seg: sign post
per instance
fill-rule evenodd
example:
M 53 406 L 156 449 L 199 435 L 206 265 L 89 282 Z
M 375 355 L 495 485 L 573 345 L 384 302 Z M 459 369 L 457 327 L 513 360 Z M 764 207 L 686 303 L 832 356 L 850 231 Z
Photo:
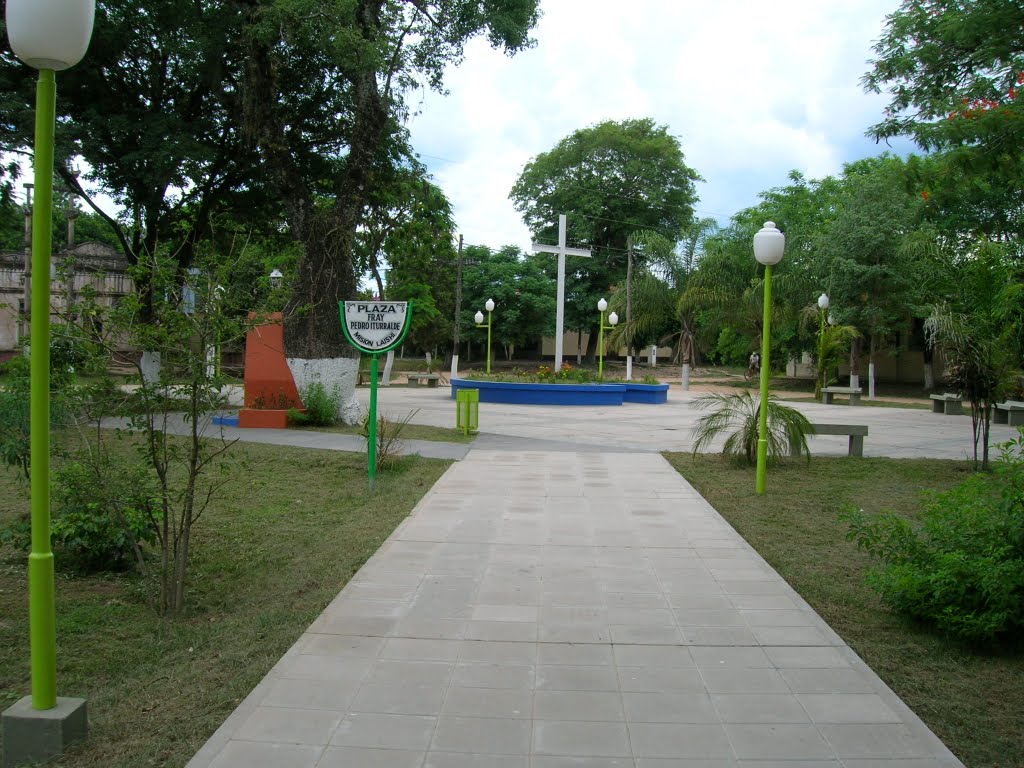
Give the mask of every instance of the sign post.
M 371 361 L 369 418 L 368 423 L 368 476 L 370 491 L 374 489 L 377 465 L 377 415 L 378 357 L 399 346 L 407 335 L 411 320 L 412 307 L 410 302 L 400 302 L 355 300 L 338 302 L 342 328 L 348 341 L 359 350 L 370 355 Z

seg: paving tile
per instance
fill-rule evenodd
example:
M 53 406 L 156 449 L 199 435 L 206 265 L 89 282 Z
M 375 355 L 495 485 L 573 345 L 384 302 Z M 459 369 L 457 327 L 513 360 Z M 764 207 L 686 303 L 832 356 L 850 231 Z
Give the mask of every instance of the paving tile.
M 330 657 L 302 654 L 290 654 L 283 658 L 272 670 L 270 674 L 275 677 L 299 679 L 308 679 L 358 682 L 364 679 L 374 665 L 374 659 L 369 657 Z
M 717 694 L 711 697 L 722 723 L 809 723 L 810 719 L 797 697 L 790 694 Z
M 340 723 L 330 742 L 334 746 L 343 746 L 414 751 L 425 751 L 429 744 L 437 722 L 437 718 L 429 716 L 354 713 Z
M 694 661 L 690 654 L 690 649 L 682 646 L 615 645 L 614 650 L 615 663 L 620 666 L 641 667 L 694 667 Z
M 904 724 L 821 724 L 819 729 L 840 758 L 901 758 L 932 757 L 930 745 L 925 744 L 924 740 L 914 735 Z
M 800 760 L 834 758 L 835 754 L 815 726 L 798 724 L 725 724 L 725 729 L 738 759 L 779 759 Z
M 458 686 L 488 688 L 533 689 L 536 672 L 535 667 L 531 665 L 521 665 L 478 663 L 458 663 L 455 668 L 452 677 L 452 686 Z
M 535 720 L 533 732 L 533 752 L 542 755 L 559 755 L 589 757 L 631 757 L 630 738 L 624 723 Z
M 682 645 L 686 643 L 686 639 L 683 633 L 679 628 L 670 626 L 632 625 L 611 625 L 609 629 L 611 642 L 615 644 L 646 645 Z
M 597 757 L 591 756 L 583 757 L 567 756 L 537 755 L 532 758 L 531 768 L 634 768 L 635 763 L 632 758 Z
M 287 708 L 258 706 L 234 734 L 234 738 L 245 741 L 264 741 L 285 744 L 325 745 L 329 743 L 332 734 L 344 717 L 344 713 L 339 711 Z
M 778 671 L 773 669 L 715 668 L 704 668 L 699 671 L 707 691 L 714 694 L 745 693 L 755 694 L 760 693 L 787 693 L 789 690 L 786 683 Z
M 530 665 L 536 663 L 537 653 L 537 644 L 528 642 L 508 642 L 463 640 L 459 646 L 459 662 L 481 662 L 505 664 Z
M 432 661 L 390 660 L 384 659 L 376 662 L 369 671 L 364 680 L 365 684 L 392 685 L 444 685 L 450 681 L 455 665 L 448 662 Z
M 618 679 L 615 668 L 609 665 L 594 666 L 572 665 L 539 665 L 536 671 L 536 690 L 614 691 L 618 691 Z
M 368 713 L 422 715 L 435 715 L 440 712 L 446 689 L 446 685 L 388 685 L 367 683 L 361 687 L 351 706 L 351 712 Z
M 636 692 L 626 691 L 622 696 L 626 717 L 629 722 L 650 723 L 718 723 L 719 719 L 710 697 L 704 693 L 672 693 Z
M 805 669 L 826 668 L 845 668 L 850 666 L 849 662 L 846 657 L 835 648 L 829 647 L 765 647 L 765 652 L 777 668 Z
M 420 768 L 424 758 L 424 752 L 390 749 L 369 749 L 363 748 L 331 746 L 327 748 L 315 768 L 352 768 L 356 765 L 360 768 Z
M 438 719 L 436 732 L 431 743 L 431 750 L 447 752 L 466 752 L 488 754 L 525 755 L 530 753 L 531 721 L 522 719 L 458 717 L 443 716 Z
M 530 719 L 533 705 L 533 693 L 527 689 L 504 689 L 452 686 L 445 696 L 442 713 L 447 716 L 504 717 L 518 719 Z
M 716 724 L 668 724 L 632 723 L 629 728 L 631 742 L 634 755 L 639 758 L 733 758 L 733 753 L 723 727 Z
M 678 759 L 672 758 L 667 759 L 655 758 L 641 758 L 636 760 L 636 768 L 737 768 L 737 763 L 730 758 L 695 758 L 691 759 L 683 758 Z M 798 765 L 792 768 L 800 768 Z
M 784 669 L 778 670 L 788 686 L 795 694 L 866 694 L 874 692 L 866 677 L 856 670 L 847 667 L 845 668 L 796 669 Z
M 688 626 L 681 631 L 687 644 L 695 646 L 756 646 L 760 644 L 755 635 L 747 626 L 712 627 L 698 627 Z
M 381 637 L 369 637 L 329 634 L 307 634 L 302 637 L 297 645 L 302 654 L 325 656 L 348 657 L 365 657 L 372 658 L 378 656 L 386 641 Z
M 699 671 L 695 668 L 678 668 L 632 667 L 620 666 L 617 671 L 621 691 L 652 692 L 704 692 L 705 684 Z M 784 690 L 786 687 L 780 682 Z
M 270 681 L 267 692 L 260 702 L 261 705 L 271 707 L 286 707 L 300 709 L 320 709 L 338 711 L 346 711 L 359 688 L 360 682 L 343 683 L 335 680 L 277 678 Z
M 622 699 L 618 692 L 606 691 L 539 690 L 534 693 L 533 704 L 533 717 L 537 720 L 568 721 L 605 721 L 612 722 L 624 720 Z
M 611 645 L 592 644 L 542 643 L 538 647 L 538 663 L 542 665 L 580 665 L 595 666 L 615 663 Z
M 706 647 L 695 646 L 690 648 L 690 653 L 696 666 L 701 669 L 708 668 L 720 669 L 727 668 L 749 669 L 758 668 L 769 668 L 774 666 L 765 651 L 758 647 L 726 647 L 722 646 Z
M 428 639 L 440 639 L 453 640 L 465 638 L 467 629 L 467 621 L 455 619 L 439 619 L 416 617 L 405 617 L 395 621 L 389 631 L 382 633 L 394 637 Z
M 432 751 L 427 753 L 423 768 L 530 768 L 530 760 L 529 756 L 491 755 L 464 753 L 438 752 Z
M 770 627 L 760 626 L 753 627 L 751 631 L 758 644 L 765 646 L 827 646 L 839 644 L 843 641 L 833 635 L 827 634 L 821 629 L 815 626 L 797 627 Z
M 454 661 L 458 656 L 461 641 L 455 640 L 407 638 L 403 637 L 387 638 L 378 656 L 383 659 L 409 660 L 424 661 Z
M 467 640 L 529 642 L 536 642 L 538 638 L 538 625 L 534 622 L 512 621 L 473 621 L 466 622 L 466 628 L 464 636 Z
M 815 723 L 899 723 L 900 719 L 877 694 L 831 694 L 798 694 L 797 698 Z
M 264 742 L 230 741 L 210 764 L 210 768 L 279 768 L 284 765 L 293 768 L 314 768 L 324 748 L 317 746 L 286 744 Z

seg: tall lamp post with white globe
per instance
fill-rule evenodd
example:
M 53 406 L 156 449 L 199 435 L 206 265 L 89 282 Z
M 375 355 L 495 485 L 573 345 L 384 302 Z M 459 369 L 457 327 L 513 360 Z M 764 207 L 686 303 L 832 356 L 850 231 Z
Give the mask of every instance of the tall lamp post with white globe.
M 598 378 L 603 380 L 603 361 L 605 344 L 604 343 L 604 333 L 606 330 L 610 331 L 617 325 L 618 319 L 617 313 L 613 312 L 608 316 L 608 323 L 605 322 L 605 315 L 608 305 L 607 301 L 602 297 L 598 303 L 598 307 L 600 314 L 599 339 L 598 346 L 599 363 Z
M 484 317 L 481 311 L 477 311 L 474 318 L 478 328 L 487 328 L 487 352 L 486 373 L 491 374 L 491 351 L 492 313 L 495 307 L 495 303 L 492 299 L 488 299 L 485 303 L 485 308 L 487 311 L 487 322 L 485 326 L 483 323 Z
M 41 278 L 32 283 L 30 346 L 30 371 L 31 551 L 29 557 L 29 610 L 32 693 L 2 713 L 5 767 L 42 761 L 62 753 L 67 745 L 85 737 L 87 725 L 84 699 L 57 698 L 54 566 L 50 540 L 49 468 L 50 282 Z M 38 70 L 34 147 L 34 197 L 32 243 L 32 275 L 50 274 L 53 164 L 56 102 L 55 72 L 75 65 L 83 58 L 91 39 L 95 10 L 95 0 L 7 0 L 5 18 L 10 47 L 22 62 Z
M 756 489 L 757 494 L 762 495 L 766 493 L 768 403 L 771 297 L 771 288 L 772 268 L 782 260 L 785 244 L 785 237 L 775 226 L 774 222 L 769 221 L 765 223 L 763 228 L 755 234 L 753 241 L 754 258 L 765 267 L 761 368 L 760 386 L 759 435 L 757 450 Z

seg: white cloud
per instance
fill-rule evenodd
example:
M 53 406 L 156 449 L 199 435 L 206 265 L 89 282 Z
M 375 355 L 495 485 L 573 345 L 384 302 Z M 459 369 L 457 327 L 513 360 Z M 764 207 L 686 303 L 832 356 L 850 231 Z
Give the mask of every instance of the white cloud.
M 457 223 L 470 242 L 496 246 L 511 242 L 526 247 L 530 236 L 506 196 L 526 162 L 576 130 L 606 119 L 652 117 L 680 138 L 688 163 L 705 177 L 698 211 L 722 219 L 755 202 L 758 191 L 784 184 L 791 168 L 816 177 L 840 171 L 842 164 L 875 151 L 862 137 L 868 126 L 880 118 L 885 97 L 863 93 L 859 83 L 888 13 L 896 9 L 899 0 L 793 0 L 772 4 L 747 0 L 631 0 L 546 0 L 536 33 L 537 47 L 509 59 L 474 40 L 461 66 L 449 70 L 446 82 L 451 96 L 425 95 L 421 114 L 411 122 L 413 142 L 454 204 Z

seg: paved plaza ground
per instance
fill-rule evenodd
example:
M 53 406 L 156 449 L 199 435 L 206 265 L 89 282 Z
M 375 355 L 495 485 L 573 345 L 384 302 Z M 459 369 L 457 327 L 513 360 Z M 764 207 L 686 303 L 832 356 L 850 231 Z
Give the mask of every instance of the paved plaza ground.
M 481 434 L 472 445 L 413 443 L 412 450 L 459 459 L 189 764 L 190 768 L 330 767 L 504 768 L 756 766 L 760 768 L 934 768 L 961 764 L 830 628 L 657 452 L 689 450 L 691 428 L 700 414 L 688 404 L 698 393 L 675 388 L 667 405 L 573 408 L 481 404 Z M 971 450 L 969 416 L 942 416 L 925 410 L 807 404 L 798 406 L 814 421 L 867 424 L 866 456 L 962 458 Z M 455 408 L 447 390 L 381 388 L 380 410 L 400 417 L 416 409 L 413 422 L 453 427 Z M 364 450 L 361 438 L 295 431 L 227 430 L 246 439 L 346 450 Z M 845 437 L 811 438 L 815 454 L 846 454 Z M 994 424 L 993 443 L 1009 438 L 1016 430 Z

